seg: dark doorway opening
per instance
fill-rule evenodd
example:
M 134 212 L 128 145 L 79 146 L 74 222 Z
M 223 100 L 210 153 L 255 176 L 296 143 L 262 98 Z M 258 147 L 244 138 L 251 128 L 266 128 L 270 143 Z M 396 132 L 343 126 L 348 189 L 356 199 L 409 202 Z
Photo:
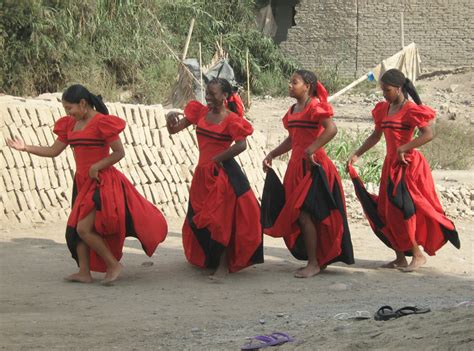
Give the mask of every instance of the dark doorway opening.
M 296 9 L 295 8 L 299 1 L 300 0 L 271 0 L 272 11 L 277 25 L 277 31 L 274 37 L 274 41 L 278 44 L 282 42 L 287 40 L 288 33 L 288 29 L 296 25 L 295 20 Z

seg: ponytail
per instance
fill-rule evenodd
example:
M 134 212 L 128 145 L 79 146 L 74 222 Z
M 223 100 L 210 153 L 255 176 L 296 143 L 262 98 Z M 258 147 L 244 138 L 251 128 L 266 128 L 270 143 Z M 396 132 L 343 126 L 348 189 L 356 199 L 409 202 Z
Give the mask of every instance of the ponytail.
M 95 95 L 89 92 L 89 90 L 83 86 L 79 84 L 75 84 L 67 88 L 62 95 L 62 100 L 71 103 L 78 104 L 83 99 L 92 107 L 98 112 L 105 114 L 109 114 L 108 110 L 102 99 L 101 95 Z
M 408 94 L 418 106 L 422 104 L 421 98 L 420 98 L 416 89 L 414 85 L 410 79 L 406 78 L 404 83 L 402 87 L 402 90 L 406 98 Z

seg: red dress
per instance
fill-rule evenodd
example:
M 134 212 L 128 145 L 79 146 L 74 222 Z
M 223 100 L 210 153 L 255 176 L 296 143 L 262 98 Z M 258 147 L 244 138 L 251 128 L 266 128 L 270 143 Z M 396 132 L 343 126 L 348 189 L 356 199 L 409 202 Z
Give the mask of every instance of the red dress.
M 253 128 L 248 121 L 231 112 L 218 124 L 213 124 L 206 121 L 206 116 L 209 111 L 207 107 L 196 101 L 190 101 L 183 112 L 189 122 L 196 125 L 196 131 L 200 155 L 198 163 L 194 173 L 189 196 L 188 212 L 183 227 L 183 244 L 186 257 L 190 263 L 203 268 L 217 268 L 222 253 L 227 249 L 228 268 L 230 272 L 235 272 L 253 264 L 263 262 L 263 254 L 262 233 L 259 215 L 260 211 L 258 203 L 246 177 L 237 162 L 233 159 L 225 161 L 222 168 L 218 167 L 212 158 L 228 149 L 234 141 L 238 141 L 244 139 L 253 132 Z
M 379 102 L 372 112 L 376 130 L 383 131 L 385 137 L 387 154 L 383 165 L 378 196 L 370 194 L 366 191 L 354 168 L 349 168 L 350 174 L 355 186 L 357 195 L 369 220 L 370 225 L 379 238 L 390 247 L 398 251 L 409 253 L 415 243 L 422 245 L 427 255 L 432 255 L 449 240 L 459 249 L 460 243 L 454 224 L 446 217 L 436 194 L 434 183 L 428 163 L 420 152 L 413 149 L 404 155 L 409 164 L 405 166 L 397 159 L 397 148 L 411 141 L 416 127 L 421 128 L 428 125 L 435 116 L 435 111 L 428 106 L 418 105 L 410 101 L 405 104 L 396 114 L 388 116 L 389 102 Z
M 95 163 L 108 156 L 110 149 L 109 144 L 118 139 L 126 124 L 125 121 L 115 116 L 97 113 L 86 125 L 82 130 L 74 131 L 75 119 L 70 116 L 60 118 L 55 124 L 54 133 L 58 135 L 58 140 L 72 147 L 76 164 L 76 170 L 74 181 L 72 210 L 67 223 L 66 240 L 73 257 L 77 260 L 76 246 L 81 240 L 76 230 L 78 222 L 95 209 L 96 210 L 95 229 L 102 237 L 116 259 L 121 260 L 125 236 L 135 236 L 141 243 L 145 252 L 149 257 L 153 254 L 157 246 L 165 239 L 167 232 L 167 224 L 161 212 L 141 195 L 121 172 L 112 166 L 106 168 L 99 171 L 100 184 L 89 177 L 88 173 L 91 166 Z M 105 262 L 92 250 L 90 250 L 90 268 L 94 271 L 106 272 Z
M 262 200 L 262 223 L 264 227 L 264 233 L 274 237 L 283 237 L 288 248 L 295 258 L 302 260 L 308 259 L 298 219 L 302 210 L 311 215 L 317 231 L 317 258 L 319 265 L 325 265 L 333 262 L 340 261 L 350 264 L 354 263 L 353 252 L 347 221 L 343 189 L 339 174 L 323 148 L 316 150 L 313 156 L 319 166 L 310 166 L 304 151 L 324 130 L 321 123 L 324 119 L 333 117 L 333 110 L 329 103 L 313 98 L 301 112 L 293 112 L 293 107 L 287 112 L 283 119 L 284 127 L 290 132 L 292 152 L 282 186 L 274 172 L 270 169 L 267 173 Z

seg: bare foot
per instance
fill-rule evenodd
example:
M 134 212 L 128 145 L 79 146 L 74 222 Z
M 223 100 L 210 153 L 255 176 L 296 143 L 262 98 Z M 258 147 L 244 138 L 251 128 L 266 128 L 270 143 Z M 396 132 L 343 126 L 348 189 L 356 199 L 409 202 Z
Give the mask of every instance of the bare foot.
M 381 268 L 395 269 L 398 268 L 407 267 L 408 265 L 408 263 L 405 258 L 399 259 L 395 259 L 395 260 L 381 266 Z
M 227 267 L 223 267 L 219 266 L 217 270 L 215 272 L 208 276 L 208 279 L 212 282 L 219 283 L 223 281 L 223 279 L 227 276 L 228 272 L 228 271 Z
M 299 278 L 309 278 L 314 276 L 320 273 L 321 270 L 319 266 L 309 265 L 307 265 L 307 266 L 297 271 L 294 275 L 294 277 Z
M 424 265 L 427 261 L 426 257 L 422 255 L 418 256 L 413 256 L 412 260 L 409 265 L 400 269 L 404 272 L 412 272 L 416 270 L 420 267 Z
M 84 283 L 88 284 L 93 282 L 93 279 L 91 275 L 89 274 L 76 273 L 63 278 L 65 279 L 64 280 L 71 282 L 75 282 Z
M 123 266 L 119 263 L 117 263 L 116 266 L 113 267 L 108 269 L 104 278 L 101 283 L 104 285 L 109 285 L 116 281 L 120 275 L 123 269 Z

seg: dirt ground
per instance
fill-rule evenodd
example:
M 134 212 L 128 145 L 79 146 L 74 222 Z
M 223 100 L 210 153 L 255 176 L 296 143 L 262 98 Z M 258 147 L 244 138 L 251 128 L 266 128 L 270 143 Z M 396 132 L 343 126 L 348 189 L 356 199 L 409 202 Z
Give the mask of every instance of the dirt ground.
M 364 222 L 350 221 L 356 264 L 352 266 L 337 264 L 331 266 L 319 276 L 305 280 L 293 279 L 292 272 L 303 264 L 292 258 L 281 239 L 265 238 L 265 263 L 229 276 L 220 284 L 208 282 L 207 272 L 192 267 L 185 260 L 182 248 L 180 231 L 181 219 L 170 219 L 170 234 L 151 259 L 144 255 L 137 240 L 127 240 L 123 258 L 124 274 L 114 286 L 106 287 L 99 284 L 100 274 L 95 275 L 97 281 L 90 285 L 67 283 L 61 279 L 76 269 L 65 244 L 64 233 L 65 223 L 54 223 L 29 227 L 3 227 L 0 231 L 0 349 L 8 350 L 239 350 L 248 337 L 280 331 L 292 335 L 296 341 L 272 349 L 279 350 L 400 350 L 404 349 L 435 350 L 474 350 L 474 278 L 473 274 L 474 218 L 455 221 L 462 244 L 460 251 L 448 244 L 418 272 L 408 273 L 378 268 L 383 263 L 392 259 L 392 252 L 379 241 Z M 441 118 L 457 118 L 461 123 L 472 124 L 473 106 L 472 71 L 456 75 L 439 76 L 420 81 L 422 99 L 443 112 Z M 353 94 L 334 104 L 339 127 L 352 128 L 361 124 L 370 126 L 370 109 L 381 96 L 374 94 Z M 282 136 L 279 121 L 291 103 L 291 99 L 259 99 L 254 101 L 250 114 L 256 126 L 273 141 Z M 371 319 L 359 321 L 334 319 L 335 315 L 342 312 L 368 311 L 372 315 L 380 306 L 388 304 L 396 308 L 408 305 L 429 306 L 433 312 L 382 322 Z M 434 173 L 436 181 L 446 180 L 474 184 L 470 171 Z

